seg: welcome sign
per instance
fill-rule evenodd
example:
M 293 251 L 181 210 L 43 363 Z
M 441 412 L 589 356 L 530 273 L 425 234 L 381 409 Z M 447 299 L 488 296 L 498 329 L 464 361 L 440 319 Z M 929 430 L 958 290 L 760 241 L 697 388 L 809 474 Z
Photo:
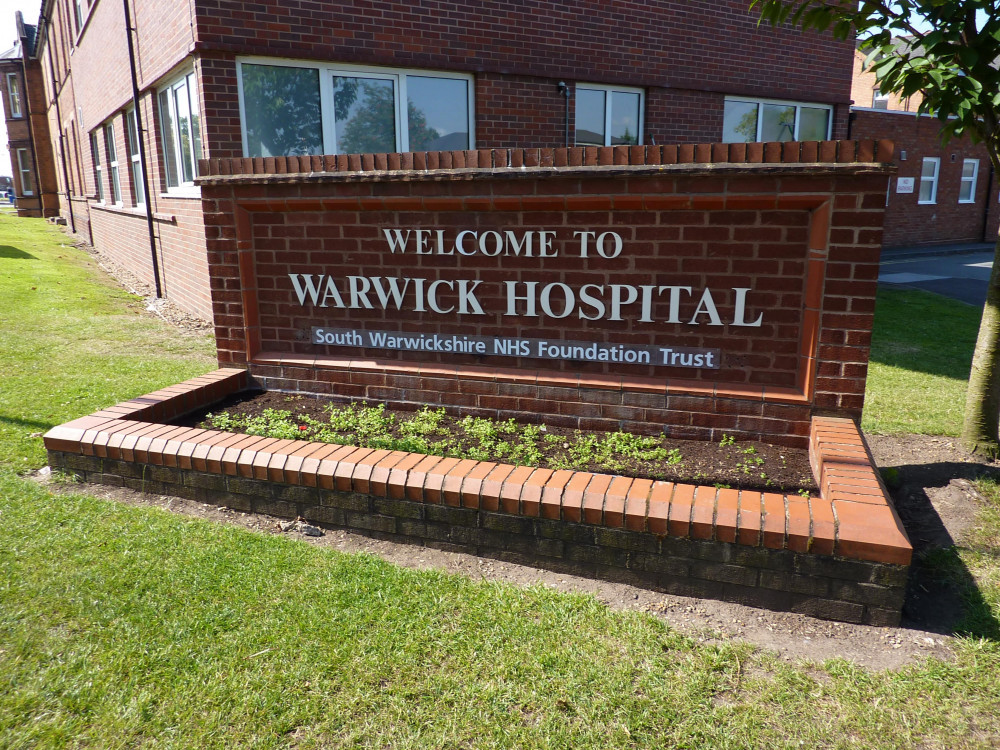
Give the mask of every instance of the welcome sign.
M 701 328 L 720 331 L 763 329 L 766 323 L 768 294 L 756 301 L 753 287 L 703 283 L 706 279 L 681 272 L 671 279 L 651 271 L 645 279 L 638 273 L 650 243 L 629 241 L 621 230 L 571 227 L 474 229 L 416 225 L 404 228 L 380 226 L 372 233 L 382 241 L 365 245 L 382 256 L 378 274 L 344 273 L 342 268 L 325 265 L 288 273 L 286 285 L 295 304 L 312 319 L 331 321 L 309 327 L 308 341 L 319 347 L 349 347 L 384 354 L 394 352 L 534 359 L 550 363 L 626 365 L 718 370 L 723 366 L 724 350 L 717 346 L 691 346 L 685 334 Z M 626 337 L 648 328 L 655 342 L 617 341 L 612 333 L 586 339 L 561 335 L 509 335 L 508 330 L 530 334 L 551 325 L 587 325 L 615 323 Z M 378 314 L 382 320 L 398 320 L 399 329 L 337 325 L 354 320 L 356 315 Z M 414 320 L 454 323 L 467 330 L 450 332 L 406 330 Z M 502 335 L 481 335 L 476 327 L 484 319 L 508 328 Z M 629 250 L 633 242 L 641 247 L 637 259 Z M 673 329 L 676 340 L 661 333 Z M 727 281 L 746 283 L 745 277 Z

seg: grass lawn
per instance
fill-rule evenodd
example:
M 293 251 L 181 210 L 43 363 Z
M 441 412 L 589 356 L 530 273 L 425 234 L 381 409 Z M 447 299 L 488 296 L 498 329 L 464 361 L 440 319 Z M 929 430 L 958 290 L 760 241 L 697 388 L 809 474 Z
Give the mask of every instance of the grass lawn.
M 862 428 L 867 432 L 889 434 L 898 432 L 942 435 L 960 435 L 967 384 L 982 309 L 923 291 L 882 288 L 878 293 Z
M 18 475 L 45 462 L 38 432 L 58 422 L 213 368 L 210 341 L 181 336 L 136 311 L 136 300 L 98 279 L 87 256 L 60 244 L 63 236 L 39 221 L 0 217 L 0 541 L 0 748 L 327 748 L 331 747 L 460 748 L 986 747 L 1000 743 L 1000 645 L 975 621 L 952 663 L 928 660 L 894 672 L 873 672 L 841 661 L 791 666 L 745 643 L 705 644 L 679 634 L 652 616 L 611 611 L 589 597 L 470 580 L 431 571 L 403 570 L 371 556 L 342 554 L 289 540 L 100 500 L 80 494 L 57 496 Z M 959 562 L 977 575 L 991 616 L 1000 615 L 1000 578 L 995 545 L 1000 537 L 1000 505 L 995 499 L 972 546 L 959 552 Z

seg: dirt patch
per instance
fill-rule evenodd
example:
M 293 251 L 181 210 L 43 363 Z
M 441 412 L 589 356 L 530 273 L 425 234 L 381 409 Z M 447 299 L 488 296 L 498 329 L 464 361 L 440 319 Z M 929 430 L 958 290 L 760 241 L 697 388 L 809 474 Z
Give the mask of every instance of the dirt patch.
M 976 587 L 971 574 L 962 567 L 952 549 L 963 544 L 975 522 L 982 501 L 973 483 L 981 476 L 1000 477 L 1000 464 L 978 457 L 970 456 L 959 447 L 955 438 L 918 435 L 885 436 L 871 435 L 867 439 L 892 495 L 898 513 L 914 548 L 914 552 L 904 609 L 907 625 L 938 633 L 953 633 L 962 619 L 968 605 L 956 585 L 955 576 L 963 578 L 966 589 L 976 592 Z M 976 636 L 990 637 L 990 633 L 971 633 Z M 948 574 L 942 574 L 942 566 L 949 568 Z
M 659 457 L 643 459 L 625 443 L 620 454 L 602 455 L 602 440 L 616 438 L 608 433 L 588 433 L 556 427 L 508 423 L 499 426 L 508 432 L 475 435 L 456 418 L 445 414 L 430 432 L 420 435 L 420 440 L 438 447 L 429 451 L 434 455 L 449 455 L 556 469 L 569 468 L 576 470 L 721 487 L 778 492 L 817 492 L 806 452 L 757 441 L 734 442 L 728 439 L 716 443 L 658 438 L 643 447 L 646 452 L 659 451 Z M 271 409 L 292 414 L 284 429 L 303 439 L 352 444 L 357 432 L 346 428 L 324 436 L 315 424 L 330 425 L 330 409 L 345 406 L 330 400 L 275 392 L 261 392 L 233 397 L 210 408 L 213 415 L 260 420 Z M 385 408 L 384 419 L 390 425 L 386 431 L 395 439 L 409 439 L 406 426 L 416 413 Z M 246 427 L 211 421 L 203 411 L 182 421 L 185 425 L 245 432 Z M 367 442 L 363 447 L 387 447 L 381 443 Z M 403 445 L 392 449 L 425 451 Z M 276 433 L 270 436 L 286 437 L 290 435 Z
M 952 585 L 941 583 L 927 561 L 930 551 L 947 548 L 960 540 L 970 527 L 981 502 L 970 480 L 983 472 L 998 471 L 998 464 L 970 461 L 948 439 L 919 436 L 870 437 L 869 441 L 878 464 L 897 469 L 899 479 L 892 491 L 900 513 L 917 548 L 901 628 L 882 628 L 819 620 L 802 615 L 764 610 L 719 601 L 667 595 L 628 585 L 590 579 L 484 557 L 374 539 L 353 532 L 326 529 L 323 537 L 310 537 L 297 530 L 282 532 L 283 519 L 245 513 L 174 497 L 144 494 L 121 488 L 88 486 L 87 493 L 129 504 L 160 507 L 180 514 L 234 525 L 267 534 L 291 534 L 308 543 L 345 552 L 367 552 L 406 568 L 442 570 L 475 578 L 521 585 L 541 585 L 555 589 L 590 594 L 613 609 L 643 611 L 661 618 L 672 627 L 700 641 L 717 643 L 735 639 L 747 641 L 790 662 L 842 658 L 871 669 L 896 669 L 929 656 L 948 660 L 952 655 L 954 625 L 962 614 L 963 604 Z M 49 483 L 50 488 L 57 492 L 79 491 L 79 486 Z

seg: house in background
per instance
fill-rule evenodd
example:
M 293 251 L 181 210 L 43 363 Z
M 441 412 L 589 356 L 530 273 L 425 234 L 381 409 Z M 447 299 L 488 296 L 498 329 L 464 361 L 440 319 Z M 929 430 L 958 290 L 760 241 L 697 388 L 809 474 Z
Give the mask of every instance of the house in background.
M 851 110 L 849 133 L 852 138 L 888 138 L 895 142 L 898 173 L 891 181 L 887 199 L 883 243 L 885 247 L 968 242 L 995 242 L 1000 228 L 1000 188 L 983 144 L 974 144 L 966 137 L 954 139 L 943 145 L 940 138 L 940 122 L 936 117 L 916 114 L 922 98 L 919 93 L 906 99 L 880 93 L 874 73 L 863 69 L 865 54 L 856 48 L 852 92 L 855 103 Z
M 853 44 L 810 32 L 758 25 L 744 0 L 626 0 L 617 3 L 475 2 L 452 4 L 374 0 L 292 4 L 269 0 L 249 5 L 231 0 L 130 0 L 129 4 L 76 0 L 44 0 L 34 54 L 43 62 L 45 103 L 59 184 L 59 209 L 73 229 L 190 312 L 211 318 L 213 297 L 230 291 L 209 288 L 206 254 L 215 238 L 204 227 L 196 178 L 201 158 L 586 145 L 718 142 L 727 134 L 738 140 L 810 140 L 847 137 Z
M 14 47 L 0 54 L 0 93 L 8 136 L 8 147 L 12 167 L 15 202 L 19 216 L 50 217 L 59 215 L 59 204 L 45 106 L 44 86 L 40 66 L 33 54 L 36 37 L 36 26 L 25 24 L 21 13 L 17 11 L 15 18 L 18 40 Z

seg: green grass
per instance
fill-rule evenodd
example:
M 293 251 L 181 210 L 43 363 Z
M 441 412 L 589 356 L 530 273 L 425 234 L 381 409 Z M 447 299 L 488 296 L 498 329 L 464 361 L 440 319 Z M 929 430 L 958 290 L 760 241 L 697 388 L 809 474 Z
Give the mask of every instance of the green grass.
M 1000 649 L 994 629 L 1000 604 L 996 543 L 1000 537 L 1000 505 L 991 505 L 970 545 L 955 549 L 941 572 L 967 587 L 968 570 L 980 578 L 979 607 L 971 613 L 953 663 L 930 659 L 884 674 L 839 661 L 791 666 L 742 642 L 708 644 L 679 634 L 651 615 L 611 611 L 592 598 L 403 569 L 369 556 L 343 554 L 290 540 L 88 497 L 82 486 L 77 494 L 56 495 L 17 474 L 45 460 L 34 431 L 211 368 L 208 342 L 181 336 L 136 311 L 136 301 L 95 277 L 90 262 L 43 223 L 0 217 L 0 478 L 0 747 L 7 748 L 632 748 L 903 748 L 973 748 L 1000 744 Z
M 862 428 L 867 432 L 887 434 L 906 433 L 957 435 L 961 432 L 967 382 L 982 309 L 930 293 L 912 290 L 880 289 L 878 293 Z
M 21 469 L 43 465 L 45 457 L 41 439 L 34 436 L 52 426 L 109 405 L 214 369 L 214 348 L 210 337 L 183 337 L 142 312 L 142 300 L 105 281 L 99 281 L 91 258 L 70 246 L 65 236 L 42 220 L 0 216 L 0 382 L 0 462 Z

